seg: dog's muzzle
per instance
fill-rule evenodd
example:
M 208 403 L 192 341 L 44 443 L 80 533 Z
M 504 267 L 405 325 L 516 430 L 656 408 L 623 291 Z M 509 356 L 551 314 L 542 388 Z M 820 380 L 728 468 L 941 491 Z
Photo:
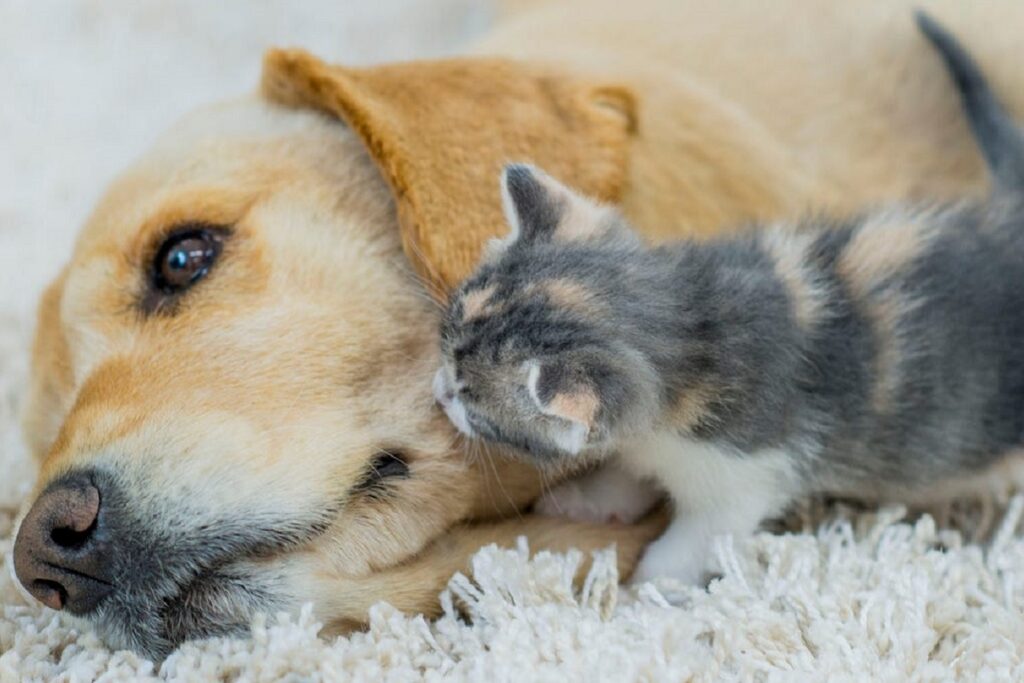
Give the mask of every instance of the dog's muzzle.
M 81 473 L 54 482 L 39 496 L 22 523 L 14 548 L 14 564 L 17 577 L 27 590 L 43 604 L 55 610 L 65 609 L 75 615 L 85 615 L 93 611 L 114 590 L 112 558 L 117 551 L 117 540 L 113 538 L 106 520 L 114 513 L 103 506 L 103 493 L 92 481 L 88 474 Z
M 138 495 L 137 491 L 153 489 L 122 473 L 98 468 L 70 472 L 50 483 L 37 498 L 21 524 L 14 548 L 14 571 L 25 588 L 44 605 L 88 619 L 111 648 L 134 650 L 157 660 L 186 640 L 244 632 L 254 614 L 283 608 L 279 574 L 268 561 L 316 538 L 327 529 L 338 509 L 312 503 L 308 511 L 290 515 L 259 507 L 239 506 L 226 511 L 188 505 L 188 495 Z

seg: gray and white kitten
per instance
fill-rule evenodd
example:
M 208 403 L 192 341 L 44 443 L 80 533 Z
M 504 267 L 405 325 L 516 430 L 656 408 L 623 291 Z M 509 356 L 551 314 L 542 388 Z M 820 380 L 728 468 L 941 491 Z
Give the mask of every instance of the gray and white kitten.
M 715 240 L 646 248 L 616 212 L 585 199 L 538 170 L 520 164 L 506 167 L 501 184 L 512 234 L 489 249 L 480 268 L 452 297 L 441 330 L 443 365 L 435 379 L 435 394 L 454 424 L 465 434 L 517 446 L 538 462 L 616 458 L 616 463 L 554 490 L 540 506 L 581 516 L 633 518 L 645 512 L 659 494 L 638 480 L 648 477 L 667 490 L 674 504 L 674 521 L 643 557 L 635 579 L 667 576 L 696 582 L 710 566 L 710 541 L 716 534 L 746 534 L 802 496 L 815 493 L 903 498 L 937 490 L 1001 463 L 1024 443 L 1024 141 L 971 59 L 949 34 L 925 16 L 918 23 L 949 67 L 997 187 L 987 201 L 943 206 L 895 207 L 839 222 L 815 221 L 763 227 Z

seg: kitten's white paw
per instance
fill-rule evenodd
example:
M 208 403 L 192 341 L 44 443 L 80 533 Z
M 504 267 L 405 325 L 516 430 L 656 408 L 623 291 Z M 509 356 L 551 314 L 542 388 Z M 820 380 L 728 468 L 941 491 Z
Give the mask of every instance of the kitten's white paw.
M 635 585 L 652 581 L 656 579 L 673 579 L 687 585 L 702 585 L 706 572 L 703 555 L 687 557 L 681 557 L 674 552 L 658 551 L 657 542 L 649 547 L 633 571 L 628 583 Z
M 692 519 L 677 519 L 669 525 L 665 533 L 648 547 L 630 578 L 630 583 L 637 584 L 660 578 L 674 579 L 688 585 L 701 585 L 705 576 L 711 569 L 711 542 L 712 535 L 706 525 Z
M 636 479 L 613 465 L 606 465 L 578 479 L 565 482 L 553 488 L 542 496 L 534 506 L 535 512 L 548 516 L 562 516 L 578 521 L 601 523 L 615 522 L 632 523 L 649 511 L 662 495 L 653 485 Z

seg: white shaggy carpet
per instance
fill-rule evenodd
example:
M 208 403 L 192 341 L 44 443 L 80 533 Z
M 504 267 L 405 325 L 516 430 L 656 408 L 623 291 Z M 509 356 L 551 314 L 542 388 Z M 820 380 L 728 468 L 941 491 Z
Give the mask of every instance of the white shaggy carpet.
M 896 507 L 875 513 L 809 506 L 802 516 L 803 532 L 719 545 L 725 576 L 707 591 L 666 586 L 619 590 L 610 553 L 600 554 L 582 592 L 570 588 L 578 555 L 527 557 L 526 550 L 483 549 L 474 560 L 472 581 L 458 575 L 442 597 L 447 615 L 433 623 L 382 604 L 373 611 L 370 630 L 341 640 L 321 640 L 309 612 L 296 619 L 273 615 L 255 621 L 251 639 L 222 639 L 185 645 L 158 667 L 128 652 L 108 652 L 88 628 L 24 600 L 10 576 L 11 522 L 33 474 L 17 430 L 16 409 L 26 374 L 26 348 L 34 299 L 70 249 L 71 238 L 104 183 L 170 121 L 197 104 L 245 89 L 256 81 L 261 49 L 272 44 L 297 44 L 348 63 L 444 53 L 487 23 L 487 8 L 472 0 L 400 1 L 189 0 L 172 3 L 153 0 L 5 0 L 0 6 L 0 351 L 0 683 L 28 680 L 464 680 L 655 680 L 1024 681 L 1024 541 L 1019 534 L 1024 498 L 955 506 L 941 512 L 939 532 L 931 516 L 905 523 Z M 452 603 L 467 604 L 471 622 L 459 616 Z

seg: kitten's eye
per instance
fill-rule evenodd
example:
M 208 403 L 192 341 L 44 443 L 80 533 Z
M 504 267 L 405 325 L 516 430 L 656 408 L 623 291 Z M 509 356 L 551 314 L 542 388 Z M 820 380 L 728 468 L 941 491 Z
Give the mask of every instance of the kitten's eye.
M 379 490 L 385 486 L 388 479 L 409 477 L 409 469 L 406 456 L 403 452 L 396 450 L 382 451 L 377 453 L 371 461 L 364 477 L 353 489 L 353 493 L 364 493 Z
M 221 228 L 186 228 L 173 233 L 165 239 L 158 250 L 152 266 L 152 286 L 166 294 L 177 294 L 192 286 L 207 274 L 222 251 L 225 231 Z

